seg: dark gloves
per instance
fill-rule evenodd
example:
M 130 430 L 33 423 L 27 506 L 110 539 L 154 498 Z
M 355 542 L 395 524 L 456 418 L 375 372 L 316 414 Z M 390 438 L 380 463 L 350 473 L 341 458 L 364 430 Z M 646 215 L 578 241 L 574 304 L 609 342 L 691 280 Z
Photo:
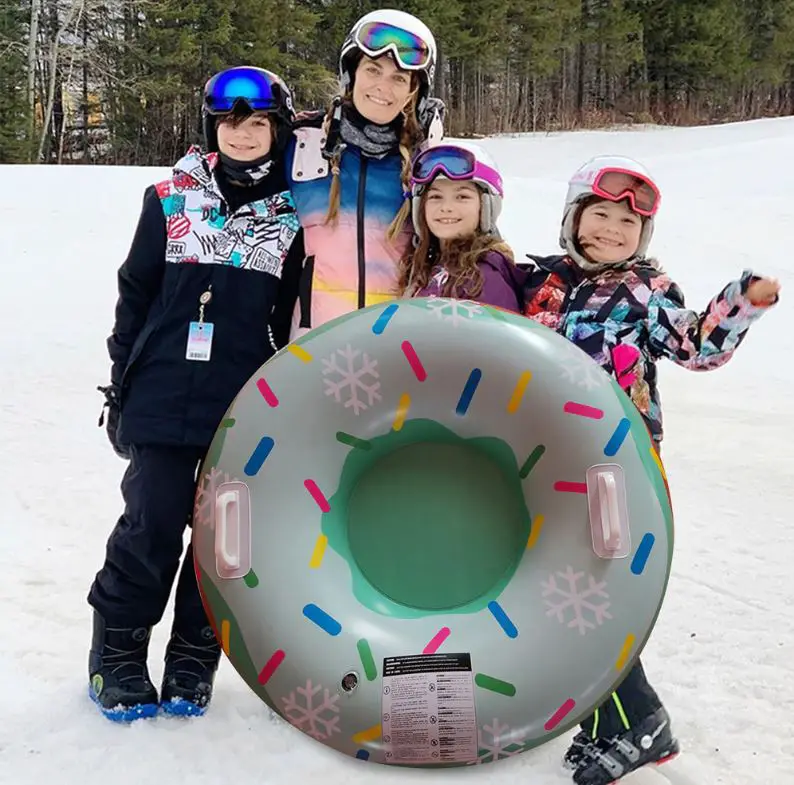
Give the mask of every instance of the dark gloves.
M 322 127 L 326 114 L 326 110 L 304 110 L 297 113 L 292 125 L 293 128 L 308 127 L 313 127 L 317 128 Z
M 97 389 L 105 395 L 105 402 L 102 408 L 98 422 L 98 426 L 102 427 L 106 419 L 106 429 L 109 440 L 114 450 L 119 457 L 126 459 L 130 457 L 127 447 L 118 443 L 117 438 L 120 410 L 119 387 L 112 383 L 106 386 L 98 386 Z

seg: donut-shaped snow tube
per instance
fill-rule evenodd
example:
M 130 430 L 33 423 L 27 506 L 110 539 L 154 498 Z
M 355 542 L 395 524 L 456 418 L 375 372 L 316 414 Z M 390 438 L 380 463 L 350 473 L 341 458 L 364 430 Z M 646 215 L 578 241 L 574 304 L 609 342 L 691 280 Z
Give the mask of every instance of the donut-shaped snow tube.
M 645 425 L 625 392 L 581 351 L 556 333 L 519 315 L 465 301 L 431 298 L 394 301 L 359 310 L 311 331 L 275 355 L 243 387 L 218 430 L 200 474 L 193 527 L 194 557 L 205 606 L 227 657 L 252 690 L 278 714 L 313 738 L 347 755 L 379 763 L 437 766 L 490 762 L 534 748 L 583 720 L 611 693 L 635 661 L 656 622 L 669 576 L 673 543 L 672 513 L 664 472 Z

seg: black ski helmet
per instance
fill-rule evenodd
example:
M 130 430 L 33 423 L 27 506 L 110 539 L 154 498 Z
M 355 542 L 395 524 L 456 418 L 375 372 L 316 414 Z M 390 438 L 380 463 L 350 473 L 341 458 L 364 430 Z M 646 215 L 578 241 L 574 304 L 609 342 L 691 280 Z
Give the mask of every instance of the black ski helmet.
M 284 81 L 276 74 L 265 69 L 251 66 L 238 66 L 215 73 L 205 84 L 202 105 L 202 121 L 205 144 L 207 152 L 218 152 L 216 118 L 238 112 L 252 113 L 258 111 L 266 112 L 273 123 L 274 137 L 270 157 L 278 157 L 287 146 L 295 116 L 291 92 Z

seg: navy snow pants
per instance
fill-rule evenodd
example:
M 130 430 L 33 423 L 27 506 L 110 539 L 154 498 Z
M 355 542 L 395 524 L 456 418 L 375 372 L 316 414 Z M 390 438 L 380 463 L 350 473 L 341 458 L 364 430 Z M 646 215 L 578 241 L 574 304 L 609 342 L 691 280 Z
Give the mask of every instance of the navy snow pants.
M 192 516 L 197 471 L 207 449 L 196 447 L 153 445 L 130 445 L 130 462 L 120 486 L 126 507 L 107 541 L 105 562 L 90 588 L 87 602 L 112 625 L 124 627 L 153 626 L 159 622 L 163 614 L 179 567 L 183 544 L 183 533 Z M 175 619 L 182 628 L 203 628 L 208 622 L 201 602 L 193 565 L 192 548 L 188 545 L 178 583 L 175 604 Z

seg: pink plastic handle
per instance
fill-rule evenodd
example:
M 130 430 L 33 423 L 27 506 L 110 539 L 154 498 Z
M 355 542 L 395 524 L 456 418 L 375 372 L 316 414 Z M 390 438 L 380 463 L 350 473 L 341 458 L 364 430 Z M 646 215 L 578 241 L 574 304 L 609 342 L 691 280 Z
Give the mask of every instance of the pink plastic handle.
M 631 541 L 625 481 L 625 477 L 622 467 L 617 464 L 603 464 L 590 467 L 586 474 L 589 518 L 594 552 L 601 558 L 606 559 L 624 558 L 629 555 L 631 548 Z
M 244 577 L 251 570 L 251 526 L 249 490 L 245 483 L 234 481 L 221 484 L 215 491 L 215 519 L 216 523 L 215 540 L 216 572 L 220 578 L 229 579 Z

